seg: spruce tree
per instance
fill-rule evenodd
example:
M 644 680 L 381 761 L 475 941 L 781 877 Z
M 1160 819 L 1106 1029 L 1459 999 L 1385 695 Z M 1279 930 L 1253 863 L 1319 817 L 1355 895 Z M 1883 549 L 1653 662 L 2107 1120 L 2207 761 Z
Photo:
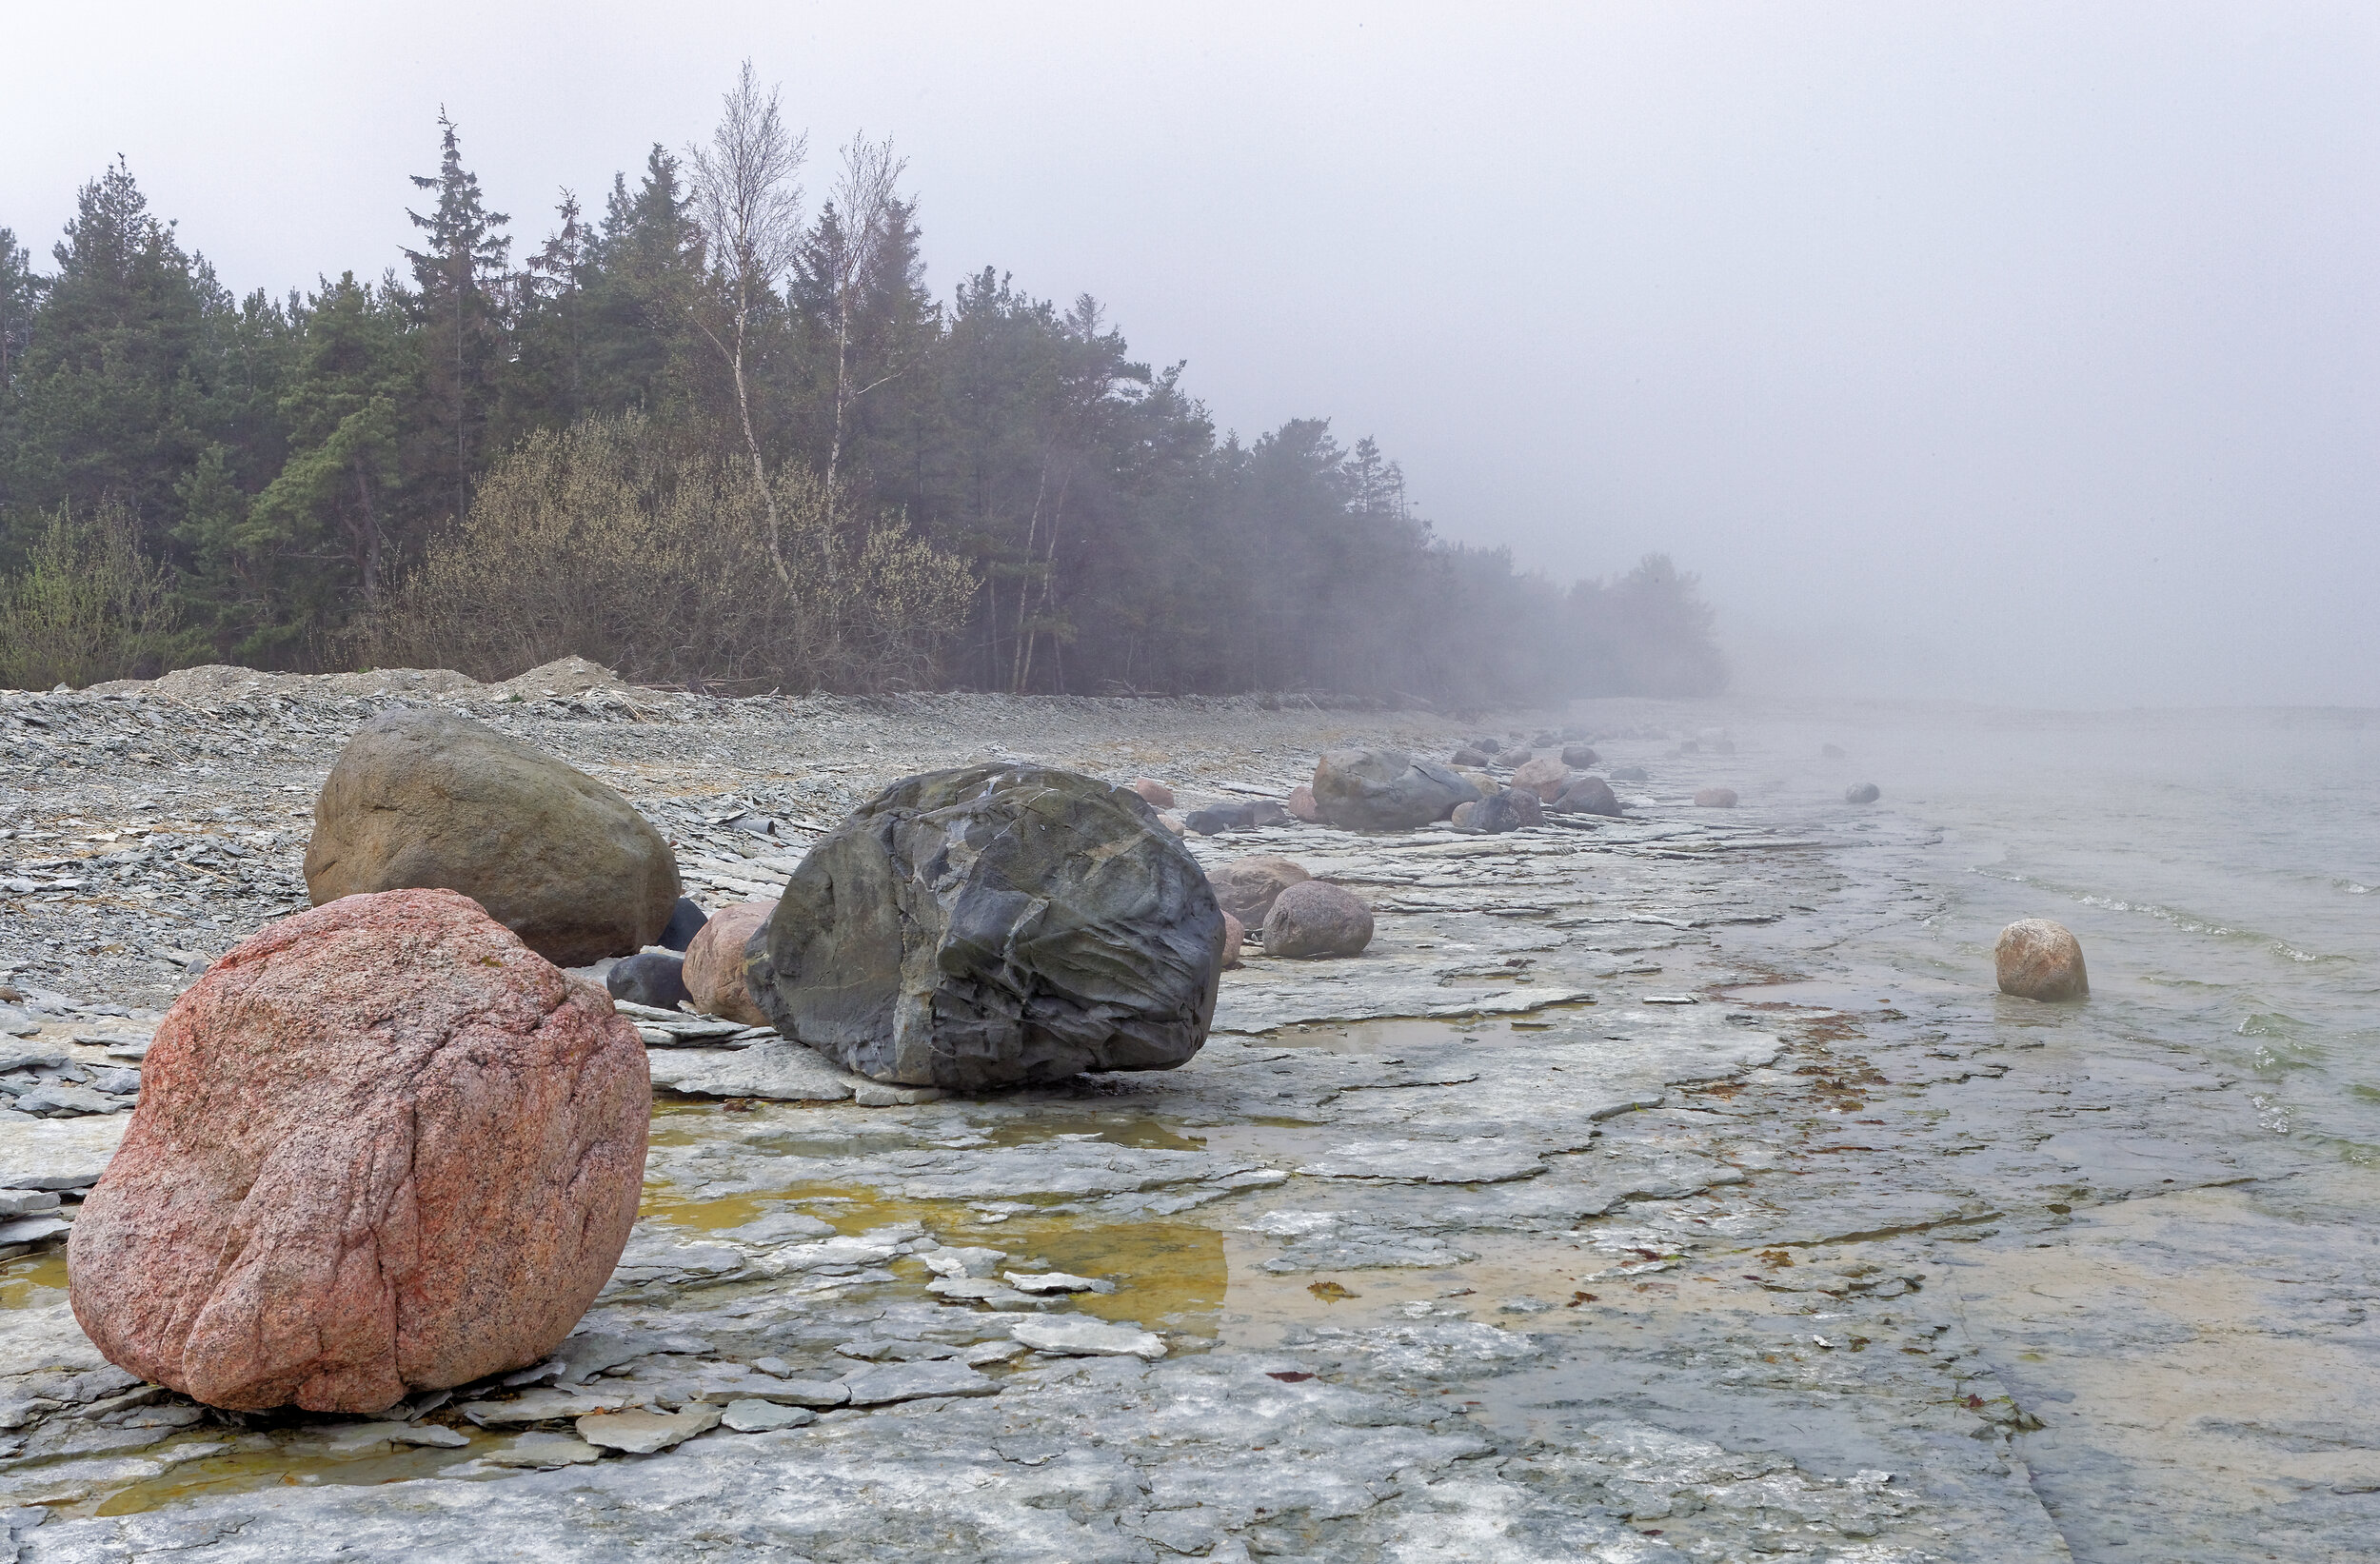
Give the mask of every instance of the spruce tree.
M 436 205 L 427 215 L 408 209 L 407 217 L 426 236 L 423 249 L 404 249 L 415 279 L 414 310 L 424 338 L 420 360 L 421 392 L 416 437 L 426 480 L 417 491 L 424 503 L 449 508 L 458 518 L 467 506 L 469 482 L 481 457 L 508 326 L 507 214 L 487 210 L 476 176 L 462 165 L 457 126 L 441 109 L 441 169 L 435 176 L 410 176 L 416 188 L 436 192 Z

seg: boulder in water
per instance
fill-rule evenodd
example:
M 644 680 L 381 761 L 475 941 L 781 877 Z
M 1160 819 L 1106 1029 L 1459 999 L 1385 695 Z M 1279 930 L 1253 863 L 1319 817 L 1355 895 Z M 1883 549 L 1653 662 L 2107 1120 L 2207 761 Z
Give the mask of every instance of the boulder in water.
M 752 960 L 748 980 L 760 1007 L 780 1032 L 876 1080 L 965 1091 L 1061 1079 L 1085 1071 L 1167 1069 L 1186 1061 L 1201 1046 L 1212 1016 L 1225 940 L 1222 913 L 1200 867 L 1137 794 L 1056 767 L 982 765 L 909 778 L 883 790 L 811 848 L 790 879 Z
M 69 1255 L 71 1307 L 91 1342 L 123 1368 L 217 1407 L 376 1414 L 414 1391 L 448 1387 L 544 1359 L 570 1332 L 613 1272 L 638 1211 L 651 1107 L 645 1056 L 637 1033 L 597 987 L 561 972 L 460 893 L 427 888 L 349 897 L 272 923 L 222 957 L 169 1010 L 144 1061 L 142 1094 L 121 1146 L 74 1222 Z
M 671 920 L 681 890 L 675 861 L 665 841 L 618 792 L 562 762 L 476 721 L 446 712 L 400 708 L 365 723 L 339 757 L 318 797 L 304 869 L 310 898 L 318 906 L 348 895 L 409 888 L 446 888 L 469 897 L 540 955 L 561 966 L 580 966 L 653 944 Z
M 1304 868 L 1284 857 L 1255 855 L 1230 861 L 1208 873 L 1209 881 L 1221 910 L 1240 919 L 1243 924 L 1260 926 L 1280 890 L 1312 878 Z
M 1874 803 L 1880 797 L 1880 789 L 1874 782 L 1862 782 L 1848 787 L 1844 794 L 1845 802 L 1855 804 Z
M 1649 775 L 1644 767 L 1632 765 L 1614 768 L 1610 774 L 1611 780 L 1636 782 L 1643 782 L 1649 781 Z
M 1370 907 L 1352 893 L 1336 884 L 1311 880 L 1287 887 L 1276 899 L 1264 923 L 1263 945 L 1266 956 L 1298 959 L 1349 957 L 1360 954 L 1374 934 L 1374 921 Z
M 730 905 L 711 919 L 687 951 L 684 966 L 685 987 L 697 1011 L 751 1025 L 766 1025 L 770 1023 L 753 998 L 746 977 L 751 941 L 765 926 L 776 906 L 775 902 L 754 901 Z
M 653 942 L 665 948 L 684 953 L 707 920 L 702 908 L 690 899 L 681 896 L 676 902 L 670 917 L 657 940 Z
M 605 974 L 605 984 L 612 999 L 662 1009 L 674 1009 L 689 996 L 683 973 L 684 958 L 656 952 L 643 952 L 615 961 Z
M 1457 805 L 1479 798 L 1479 791 L 1447 768 L 1392 748 L 1331 750 L 1319 759 L 1311 786 L 1318 808 L 1329 823 L 1346 830 L 1381 832 L 1410 829 L 1446 819 Z
M 2002 992 L 2037 1000 L 2056 1001 L 2076 1000 L 2088 997 L 2089 987 L 2083 954 L 2077 940 L 2067 928 L 2050 920 L 2029 919 L 2011 923 L 2000 932 L 1994 950 L 1997 983 Z
M 1694 797 L 1694 804 L 1699 807 L 1723 808 L 1735 808 L 1739 798 L 1734 789 L 1721 786 L 1698 790 Z
M 1567 766 L 1579 770 L 1591 768 L 1599 763 L 1600 758 L 1596 750 L 1584 743 L 1571 743 L 1565 745 L 1560 753 L 1560 761 Z
M 1601 778 L 1586 775 L 1575 778 L 1559 797 L 1547 806 L 1550 811 L 1561 813 L 1584 813 L 1615 818 L 1621 814 L 1621 806 L 1609 785 Z

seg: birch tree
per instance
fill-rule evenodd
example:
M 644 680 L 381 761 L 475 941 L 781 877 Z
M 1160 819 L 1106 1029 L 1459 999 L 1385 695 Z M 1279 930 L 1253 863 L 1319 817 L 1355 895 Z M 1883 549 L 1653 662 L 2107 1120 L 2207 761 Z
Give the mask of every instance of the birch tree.
M 742 67 L 736 88 L 724 95 L 722 118 L 708 144 L 691 145 L 686 156 L 694 218 L 703 235 L 714 287 L 712 308 L 696 310 L 696 327 L 727 363 L 753 479 L 765 505 L 770 554 L 781 582 L 792 583 L 783 553 L 781 518 L 754 424 L 748 360 L 756 326 L 772 299 L 777 281 L 791 264 L 802 234 L 799 173 L 806 155 L 806 136 L 788 131 L 782 117 L 779 88 L 762 93 L 749 59 Z
M 886 289 L 908 280 L 883 276 L 888 266 L 909 255 L 904 240 L 912 208 L 899 197 L 898 183 L 906 162 L 894 156 L 890 140 L 872 140 L 861 132 L 842 148 L 843 167 L 825 205 L 802 247 L 797 267 L 806 308 L 823 329 L 832 361 L 831 417 L 823 477 L 828 520 L 835 518 L 854 407 L 860 399 L 898 377 L 907 366 L 899 361 L 861 366 L 861 338 L 867 328 L 870 307 Z

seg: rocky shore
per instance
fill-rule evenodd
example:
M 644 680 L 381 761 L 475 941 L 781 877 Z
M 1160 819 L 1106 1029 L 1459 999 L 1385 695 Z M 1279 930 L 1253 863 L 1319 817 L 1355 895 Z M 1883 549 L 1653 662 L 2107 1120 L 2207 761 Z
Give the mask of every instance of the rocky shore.
M 718 699 L 623 688 L 593 667 L 555 665 L 498 687 L 413 671 L 306 680 L 209 669 L 85 694 L 0 695 L 0 1526 L 22 1560 L 225 1559 L 349 1557 L 1606 1560 L 2038 1560 L 2069 1558 L 2074 1474 L 2102 1470 L 2110 1440 L 2058 1419 L 2059 1347 L 2020 1303 L 2078 1211 L 2240 1182 L 2227 1079 L 2092 1046 L 2058 1014 L 2013 1025 L 1986 1000 L 1991 975 L 1892 993 L 1848 970 L 1840 947 L 1858 928 L 1927 918 L 1923 892 L 1876 866 L 1923 833 L 1662 712 L 1582 708 L 1625 814 L 1556 813 L 1495 836 L 1440 827 L 1366 836 L 1294 819 L 1187 839 L 1203 864 L 1275 854 L 1365 899 L 1377 931 L 1360 958 L 1296 962 L 1254 947 L 1224 979 L 1211 1039 L 1184 1067 L 974 1096 L 883 1087 L 740 1023 L 636 1012 L 657 1092 L 642 1214 L 611 1281 L 551 1361 L 362 1418 L 208 1410 L 107 1364 L 73 1324 L 56 1245 L 121 1135 L 149 1031 L 196 969 L 307 898 L 299 871 L 315 790 L 353 729 L 397 703 L 459 710 L 560 756 L 623 792 L 671 841 L 688 893 L 716 908 L 779 894 L 809 843 L 895 777 L 978 761 L 1031 761 L 1171 787 L 1184 812 L 1290 794 L 1324 749 L 1360 743 L 1450 755 L 1480 723 L 1238 701 Z M 2329 1455 L 2341 1493 L 2363 1468 Z

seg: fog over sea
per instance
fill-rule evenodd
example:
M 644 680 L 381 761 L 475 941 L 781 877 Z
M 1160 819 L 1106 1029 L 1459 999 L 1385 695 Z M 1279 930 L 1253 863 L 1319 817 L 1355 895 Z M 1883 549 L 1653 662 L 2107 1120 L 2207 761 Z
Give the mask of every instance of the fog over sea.
M 2029 1420 L 2013 1447 L 2077 1560 L 2368 1557 L 2380 1386 L 2380 1250 L 2370 1218 L 2380 1193 L 2380 711 L 2331 707 L 2053 713 L 1920 703 L 1726 703 L 1641 708 L 1674 732 L 1723 726 L 1734 755 L 1676 754 L 1654 770 L 1656 789 L 1675 797 L 1704 776 L 1738 788 L 1743 810 L 1807 838 L 1842 875 L 1836 894 L 1794 913 L 1815 922 L 1815 940 L 1779 956 L 1776 983 L 1733 988 L 1733 1000 L 1852 1016 L 1884 1079 L 1904 1086 L 1938 1067 L 1962 1085 L 1843 1119 L 1832 1152 L 1896 1155 L 1845 1186 L 1843 1224 L 1891 1232 L 1898 1182 L 1968 1198 L 1958 1227 L 1929 1219 L 1960 1317 Z M 1996 993 L 1992 948 L 2000 927 L 2027 916 L 2064 922 L 2082 941 L 2092 991 L 2083 1004 L 2042 1004 Z M 1842 802 L 1844 786 L 1873 780 L 1884 797 L 1865 809 Z M 1626 721 L 1625 703 L 1596 703 L 1599 721 Z
M 2008 921 L 2042 916 L 2067 924 L 2083 942 L 2092 983 L 2088 1025 L 2161 1044 L 2252 1079 L 2262 1130 L 2370 1172 L 2380 1194 L 2380 713 L 2363 710 L 2268 709 L 2111 713 L 2034 713 L 1912 704 L 1850 706 L 1795 717 L 1793 728 L 1830 726 L 1851 758 L 1822 765 L 1884 787 L 1884 804 L 1940 832 L 1916 861 L 1942 897 L 1940 913 L 1921 924 L 1879 926 L 1866 954 L 1916 984 L 1991 984 L 1993 939 Z

